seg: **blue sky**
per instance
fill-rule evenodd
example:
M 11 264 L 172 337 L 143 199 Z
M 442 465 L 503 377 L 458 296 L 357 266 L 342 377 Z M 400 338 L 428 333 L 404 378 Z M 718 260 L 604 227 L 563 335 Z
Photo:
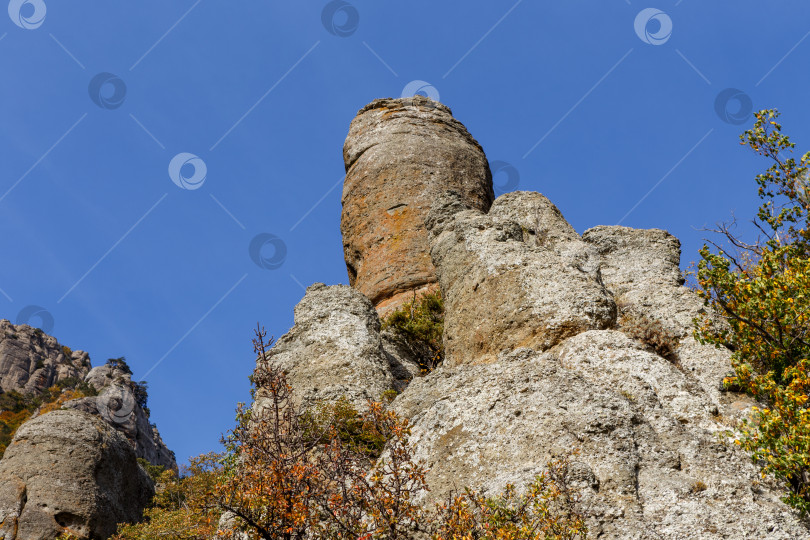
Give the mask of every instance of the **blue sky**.
M 248 0 L 238 3 L 210 0 L 115 2 L 95 0 L 12 0 L 0 24 L 0 209 L 0 318 L 28 318 L 33 325 L 45 324 L 62 343 L 89 352 L 95 366 L 111 357 L 126 356 L 137 378 L 149 381 L 151 415 L 179 459 L 217 449 L 219 436 L 232 425 L 235 403 L 247 400 L 252 365 L 251 330 L 258 320 L 277 338 L 292 326 L 293 308 L 311 282 L 347 283 L 339 230 L 343 140 L 355 111 L 376 97 L 400 96 L 407 87 L 441 99 L 482 144 L 490 161 L 508 164 L 495 173 L 495 186 L 544 192 L 579 232 L 601 223 L 667 229 L 683 241 L 683 267 L 693 260 L 705 234 L 697 229 L 736 214 L 747 219 L 757 206 L 753 177 L 768 164 L 739 145 L 737 135 L 750 124 L 748 108 L 780 108 L 785 128 L 803 152 L 810 149 L 810 103 L 807 99 L 810 7 L 806 0 L 715 2 L 671 0 L 650 4 L 636 0 L 479 2 L 413 0 L 407 3 Z

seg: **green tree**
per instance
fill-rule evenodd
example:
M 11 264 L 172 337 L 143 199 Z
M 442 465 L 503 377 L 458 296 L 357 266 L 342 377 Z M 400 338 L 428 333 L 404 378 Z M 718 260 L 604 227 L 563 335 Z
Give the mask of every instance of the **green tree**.
M 729 347 L 735 374 L 725 379 L 725 385 L 746 391 L 766 404 L 767 408 L 755 409 L 755 420 L 742 424 L 739 442 L 763 466 L 763 474 L 770 474 L 785 482 L 790 492 L 785 501 L 804 513 L 810 511 L 810 410 L 807 405 L 810 387 L 810 234 L 807 227 L 810 193 L 807 181 L 810 152 L 797 161 L 792 155 L 794 146 L 777 121 L 779 113 L 773 109 L 755 112 L 755 126 L 741 135 L 741 144 L 772 161 L 770 169 L 756 177 L 761 205 L 753 222 L 760 236 L 751 242 L 744 241 L 733 233 L 733 225 L 723 224 L 717 230 L 725 237 L 727 248 L 711 242 L 713 249 L 706 245 L 701 249 L 697 272 L 698 291 L 708 305 L 725 319 L 726 324 L 715 324 L 708 315 L 696 319 L 696 336 L 701 342 Z

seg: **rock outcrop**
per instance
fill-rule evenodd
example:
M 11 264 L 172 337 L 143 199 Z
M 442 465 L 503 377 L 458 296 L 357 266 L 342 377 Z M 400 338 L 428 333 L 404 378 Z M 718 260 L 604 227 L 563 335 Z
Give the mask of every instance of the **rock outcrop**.
M 457 190 L 466 205 L 486 212 L 494 199 L 490 169 L 484 151 L 447 107 L 430 99 L 417 96 L 413 98 L 376 100 L 360 110 L 351 125 L 343 151 L 346 173 L 342 199 L 341 229 L 350 284 L 367 296 L 383 315 L 412 298 L 413 293 L 435 289 L 436 277 L 429 253 L 424 222 L 433 199 L 447 189 Z
M 132 446 L 122 435 L 97 418 L 79 411 L 54 411 L 26 423 L 19 429 L 0 464 L 0 538 L 7 540 L 50 540 L 63 532 L 72 532 L 84 538 L 106 538 L 115 532 L 117 523 L 137 521 L 154 493 L 153 485 L 147 474 L 138 466 Z
M 395 376 L 392 371 L 399 373 L 398 378 L 405 376 L 398 371 L 401 367 L 397 358 L 385 352 L 380 333 L 380 320 L 370 300 L 353 288 L 343 285 L 328 286 L 319 283 L 309 287 L 304 297 L 295 309 L 295 323 L 292 329 L 278 340 L 267 355 L 269 359 L 284 370 L 301 406 L 306 407 L 322 401 L 334 401 L 345 396 L 355 407 L 364 408 L 368 399 L 379 400 L 384 391 L 395 388 Z M 257 402 L 261 407 L 262 393 L 259 389 Z
M 71 379 L 81 380 L 91 369 L 88 353 L 81 351 L 73 351 L 59 344 L 55 338 L 44 334 L 41 330 L 25 325 L 16 325 L 3 318 L 0 322 L 0 391 L 5 392 L 15 391 L 25 394 L 39 393 L 60 381 Z
M 748 455 L 733 444 L 735 425 L 750 414 L 752 399 L 719 388 L 731 368 L 729 351 L 700 345 L 691 335 L 693 317 L 704 314 L 703 302 L 683 284 L 679 241 L 665 231 L 596 226 L 580 236 L 551 202 L 539 193 L 519 192 L 503 195 L 489 205 L 489 173 L 480 168 L 483 153 L 442 105 L 417 98 L 411 100 L 378 100 L 362 110 L 354 121 L 343 152 L 347 166 L 342 227 L 346 260 L 353 288 L 313 285 L 295 311 L 295 325 L 270 353 L 288 371 L 291 384 L 305 404 L 347 396 L 356 404 L 392 387 L 401 391 L 391 406 L 409 421 L 415 455 L 428 466 L 426 499 L 437 501 L 467 486 L 495 495 L 508 484 L 526 485 L 554 458 L 571 455 L 570 482 L 581 490 L 590 537 L 616 539 L 793 539 L 810 537 L 808 525 L 781 500 L 785 488 L 762 476 Z M 391 332 L 380 333 L 379 316 L 402 300 L 402 292 L 432 287 L 436 278 L 444 300 L 444 364 L 419 377 L 406 346 Z M 626 327 L 626 316 L 661 323 L 675 351 L 663 358 Z
M 150 422 L 147 412 L 140 405 L 135 395 L 136 385 L 131 379 L 131 374 L 120 367 L 108 364 L 92 368 L 88 352 L 74 351 L 58 343 L 57 339 L 27 325 L 15 325 L 6 320 L 0 320 L 0 393 L 15 391 L 24 395 L 35 396 L 60 382 L 71 387 L 83 381 L 95 389 L 100 395 L 69 401 L 63 406 L 96 415 L 120 432 L 130 441 L 138 457 L 170 469 L 177 469 L 174 454 L 166 447 L 155 425 Z
M 150 423 L 148 415 L 138 402 L 135 392 L 135 387 L 130 374 L 115 366 L 104 365 L 93 368 L 85 378 L 85 382 L 91 384 L 99 391 L 99 395 L 72 400 L 64 404 L 64 408 L 80 410 L 99 417 L 125 436 L 130 441 L 138 458 L 144 459 L 155 465 L 159 465 L 168 469 L 177 470 L 174 453 L 166 447 L 155 424 Z
M 702 386 L 716 401 L 729 404 L 738 412 L 750 408 L 754 401 L 744 395 L 722 392 L 720 381 L 732 371 L 730 363 L 731 354 L 729 350 L 702 346 L 692 337 L 693 318 L 706 313 L 702 301 L 695 292 L 684 286 L 685 281 L 680 269 L 680 241 L 667 232 L 659 229 L 641 230 L 618 226 L 597 226 L 584 232 L 583 240 L 594 247 L 599 254 L 603 281 L 626 313 L 639 313 L 661 323 L 664 328 L 681 339 L 677 351 L 678 361 L 682 368 L 695 376 Z M 713 324 L 720 326 L 725 324 L 722 318 L 712 315 Z
M 519 348 L 496 363 L 440 367 L 426 377 L 415 379 L 393 405 L 413 423 L 411 443 L 429 468 L 430 497 L 439 501 L 451 491 L 474 485 L 493 495 L 510 483 L 525 485 L 552 459 L 579 449 L 571 464 L 572 483 L 581 489 L 591 537 L 620 539 L 749 538 L 791 539 L 807 537 L 807 530 L 795 514 L 779 500 L 779 486 L 761 478 L 749 458 L 721 433 L 730 427 L 725 412 L 692 378 L 668 361 L 646 351 L 619 331 L 605 330 L 582 333 L 543 353 Z
M 540 194 L 516 193 L 499 197 L 488 214 L 467 208 L 456 192 L 448 192 L 437 198 L 427 219 L 432 257 L 438 274 L 446 309 L 444 330 L 445 362 L 449 365 L 494 361 L 501 355 L 521 346 L 545 350 L 585 330 L 610 328 L 616 322 L 616 308 L 613 298 L 601 282 L 598 257 L 593 249 L 583 242 L 554 205 Z

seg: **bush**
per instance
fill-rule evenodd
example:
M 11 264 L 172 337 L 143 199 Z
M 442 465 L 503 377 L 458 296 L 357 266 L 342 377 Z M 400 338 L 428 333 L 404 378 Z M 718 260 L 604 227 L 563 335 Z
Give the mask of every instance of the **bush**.
M 382 321 L 382 330 L 390 329 L 405 340 L 423 372 L 427 372 L 433 369 L 441 363 L 444 357 L 443 336 L 444 310 L 441 293 L 437 292 L 425 294 L 412 300 L 393 312 Z
M 120 370 L 127 374 L 132 375 L 132 370 L 128 365 L 124 356 L 116 358 L 111 358 L 107 360 L 106 365 Z
M 646 349 L 677 364 L 678 360 L 676 351 L 679 345 L 679 339 L 675 334 L 665 328 L 660 321 L 655 320 L 641 313 L 626 311 L 619 319 L 619 329 L 632 338 L 642 343 Z
M 810 392 L 810 339 L 807 334 L 810 320 L 810 233 L 808 229 L 809 200 L 807 179 L 810 153 L 805 154 L 799 162 L 789 157 L 794 147 L 777 122 L 779 114 L 776 110 L 757 111 L 754 127 L 740 136 L 743 144 L 774 162 L 767 172 L 757 176 L 761 205 L 754 223 L 762 235 L 752 243 L 744 242 L 733 234 L 729 225 L 721 225 L 718 230 L 728 242 L 726 249 L 711 242 L 715 250 L 703 245 L 697 273 L 698 291 L 707 305 L 725 318 L 728 326 L 718 327 L 706 316 L 696 319 L 695 335 L 701 342 L 731 348 L 735 374 L 724 381 L 727 387 L 739 388 L 765 403 L 767 407 L 755 409 L 753 422 L 743 422 L 737 443 L 750 452 L 754 460 L 763 467 L 763 474 L 770 474 L 784 482 L 790 492 L 783 500 L 806 515 L 810 510 L 810 414 L 808 399 Z
M 137 458 L 138 463 L 148 474 L 153 481 L 157 484 L 163 474 L 167 469 L 163 466 L 159 465 L 155 465 L 143 458 Z
M 584 539 L 588 532 L 583 516 L 578 511 L 579 493 L 567 483 L 569 468 L 569 457 L 564 457 L 547 464 L 547 471 L 536 477 L 521 496 L 512 484 L 507 485 L 502 495 L 487 498 L 479 493 L 467 489 L 463 495 L 450 497 L 448 501 L 437 508 L 438 520 L 434 539 L 510 539 L 533 540 L 562 539 Z
M 0 394 L 0 458 L 2 456 L 13 438 L 18 428 L 30 418 L 38 408 L 41 415 L 60 408 L 68 401 L 97 394 L 95 388 L 75 378 L 69 378 L 61 381 L 55 385 L 42 391 L 39 395 L 24 395 L 14 391 Z
M 230 513 L 232 530 L 219 531 L 217 538 L 237 538 L 240 532 L 250 539 L 298 539 L 327 540 L 350 539 L 409 539 L 418 536 L 439 540 L 484 538 L 511 539 L 585 539 L 584 519 L 578 511 L 578 493 L 567 484 L 568 459 L 557 460 L 520 495 L 512 485 L 501 495 L 487 498 L 471 490 L 432 508 L 418 502 L 427 492 L 425 467 L 414 459 L 408 423 L 379 403 L 369 402 L 365 411 L 359 412 L 344 399 L 300 416 L 293 405 L 292 391 L 282 370 L 266 361 L 269 344 L 259 329 L 254 344 L 259 360 L 252 379 L 254 397 L 260 393 L 262 407 L 238 408 L 236 426 L 223 441 L 227 452 L 194 459 L 185 477 L 178 478 L 169 470 L 158 479 L 161 487 L 142 524 L 122 525 L 114 540 L 181 539 L 209 539 L 216 533 L 218 519 L 223 510 Z

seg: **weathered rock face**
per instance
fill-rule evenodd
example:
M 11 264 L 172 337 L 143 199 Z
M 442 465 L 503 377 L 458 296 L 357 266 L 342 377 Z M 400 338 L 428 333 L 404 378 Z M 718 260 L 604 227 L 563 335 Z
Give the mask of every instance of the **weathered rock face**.
M 545 350 L 567 338 L 587 330 L 612 327 L 616 319 L 616 308 L 612 296 L 602 285 L 596 252 L 582 241 L 553 204 L 540 194 L 519 193 L 504 195 L 496 200 L 489 214 L 466 208 L 458 194 L 449 191 L 438 198 L 427 219 L 432 257 L 437 270 L 445 304 L 444 340 L 447 365 L 495 361 L 498 355 L 522 346 Z
M 155 465 L 159 465 L 168 469 L 177 470 L 174 453 L 167 448 L 161 437 L 156 425 L 150 423 L 149 418 L 143 408 L 138 404 L 130 374 L 109 365 L 94 367 L 84 380 L 100 391 L 100 395 L 68 401 L 63 408 L 75 409 L 97 416 L 121 433 L 130 441 L 138 458 L 145 459 Z
M 89 383 L 99 392 L 99 396 L 84 398 L 68 402 L 63 406 L 94 414 L 125 435 L 132 444 L 138 457 L 146 459 L 152 463 L 173 469 L 177 468 L 173 452 L 166 447 L 155 425 L 151 424 L 146 413 L 137 402 L 133 392 L 134 384 L 131 380 L 131 375 L 116 367 L 105 365 L 92 368 L 88 353 L 61 346 L 55 338 L 27 325 L 15 325 L 6 320 L 0 320 L 0 392 L 16 391 L 26 395 L 35 395 L 61 381 L 72 379 Z
M 371 302 L 355 289 L 344 285 L 327 286 L 323 284 L 314 284 L 308 288 L 305 296 L 295 309 L 295 324 L 291 330 L 279 339 L 269 352 L 268 358 L 284 370 L 300 404 L 305 407 L 321 401 L 334 401 L 344 396 L 357 407 L 364 408 L 368 399 L 379 400 L 382 393 L 394 387 L 391 363 L 396 361 L 385 352 L 380 334 L 380 320 Z M 256 402 L 261 406 L 261 389 Z
M 468 207 L 487 211 L 494 197 L 490 170 L 483 150 L 446 106 L 417 95 L 407 99 L 379 99 L 361 109 L 351 125 L 343 153 L 347 173 L 343 189 L 341 229 L 350 284 L 367 296 L 383 315 L 412 298 L 414 291 L 421 292 L 435 288 L 436 277 L 429 253 L 424 222 L 433 199 L 447 189 L 456 190 Z
M 581 489 L 591 538 L 680 539 L 810 538 L 807 524 L 782 502 L 783 488 L 760 474 L 748 455 L 735 446 L 730 432 L 740 419 L 747 417 L 754 402 L 745 396 L 719 390 L 722 378 L 731 370 L 729 351 L 700 345 L 691 337 L 692 319 L 705 309 L 696 294 L 685 287 L 679 268 L 679 241 L 664 231 L 595 226 L 580 237 L 551 202 L 538 193 L 513 192 L 496 199 L 487 213 L 446 181 L 441 185 L 419 185 L 435 202 L 423 218 L 428 243 L 412 241 L 402 250 L 397 236 L 380 211 L 395 211 L 401 186 L 359 181 L 366 176 L 388 182 L 399 171 L 441 175 L 446 162 L 435 160 L 435 170 L 414 150 L 426 141 L 441 148 L 436 129 L 454 130 L 424 123 L 443 108 L 414 112 L 397 99 L 370 104 L 356 119 L 345 150 L 348 171 L 344 195 L 344 244 L 353 284 L 383 310 L 402 288 L 428 286 L 430 281 L 409 281 L 396 275 L 427 275 L 420 250 L 428 246 L 445 303 L 445 363 L 427 375 L 417 378 L 406 347 L 391 333 L 381 333 L 371 301 L 347 287 L 312 286 L 296 311 L 296 326 L 278 342 L 273 353 L 290 373 L 296 391 L 313 401 L 347 395 L 356 402 L 393 386 L 403 390 L 391 405 L 410 422 L 415 455 L 429 467 L 427 499 L 439 500 L 467 486 L 494 494 L 510 483 L 523 486 L 541 472 L 548 461 L 573 452 L 570 482 Z M 637 314 L 659 322 L 679 340 L 675 358 L 663 358 L 623 332 L 617 321 L 619 306 L 624 314 Z M 387 141 L 398 136 L 408 141 L 401 153 Z M 386 134 L 387 122 L 398 122 L 395 133 Z M 386 137 L 365 135 L 379 129 Z
M 90 362 L 88 354 L 82 351 L 73 351 L 60 345 L 55 338 L 44 334 L 41 330 L 25 325 L 16 325 L 4 319 L 0 321 L 0 391 L 5 392 L 15 391 L 25 394 L 38 393 L 62 380 L 73 378 L 81 380 L 90 370 Z
M 413 423 L 411 442 L 431 469 L 427 478 L 432 499 L 441 499 L 452 490 L 474 485 L 495 494 L 508 483 L 521 485 L 530 481 L 550 459 L 580 449 L 571 469 L 573 483 L 583 489 L 583 505 L 588 516 L 589 538 L 700 538 L 759 538 L 790 539 L 807 537 L 808 531 L 779 499 L 780 491 L 770 482 L 761 479 L 748 457 L 720 433 L 734 417 L 733 411 L 714 401 L 689 374 L 642 348 L 619 331 L 586 331 L 543 353 L 521 348 L 491 364 L 441 367 L 425 377 L 415 379 L 393 405 Z
M 18 431 L 0 464 L 0 538 L 7 540 L 51 540 L 62 532 L 72 532 L 83 538 L 106 538 L 115 532 L 117 523 L 138 520 L 144 507 L 155 493 L 149 476 L 137 465 L 134 450 L 124 437 L 97 418 L 79 411 L 54 411 L 26 423 Z
M 730 362 L 731 351 L 701 346 L 692 336 L 693 318 L 705 312 L 703 302 L 695 292 L 684 286 L 684 279 L 679 269 L 680 257 L 680 241 L 667 232 L 659 229 L 641 230 L 618 226 L 597 226 L 586 231 L 583 235 L 583 240 L 594 247 L 599 254 L 603 281 L 622 307 L 623 311 L 641 313 L 650 318 L 659 321 L 668 330 L 680 338 L 680 346 L 677 351 L 679 363 L 700 381 L 705 391 L 711 394 L 715 400 L 734 403 L 737 409 L 747 409 L 753 402 L 744 395 L 720 392 L 720 381 L 732 370 Z M 723 319 L 713 314 L 713 324 L 724 325 Z

